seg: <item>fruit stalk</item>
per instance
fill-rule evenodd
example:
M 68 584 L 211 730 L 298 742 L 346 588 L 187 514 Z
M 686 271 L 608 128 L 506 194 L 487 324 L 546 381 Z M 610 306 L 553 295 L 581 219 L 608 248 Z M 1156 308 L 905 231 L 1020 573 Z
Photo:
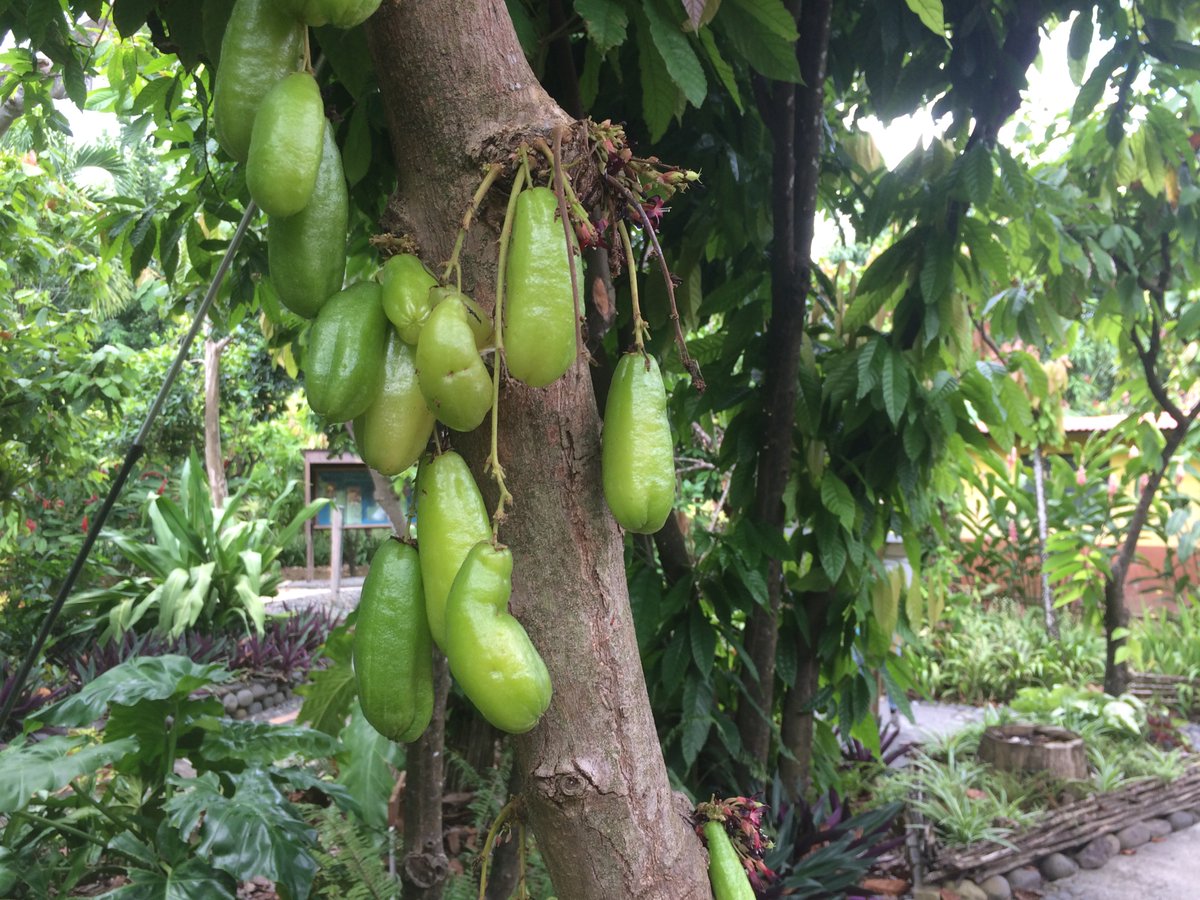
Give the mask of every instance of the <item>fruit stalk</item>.
M 472 199 L 471 204 L 464 214 L 451 255 L 445 266 L 441 280 L 443 284 L 447 283 L 452 271 L 457 273 L 458 288 L 461 292 L 461 270 L 459 266 L 459 259 L 465 240 L 466 235 L 472 222 L 488 191 L 503 170 L 503 165 L 499 163 L 491 163 Z
M 635 344 L 638 352 L 645 354 L 644 343 L 644 333 L 647 329 L 647 324 L 641 317 L 640 310 L 636 266 L 636 260 L 634 256 L 626 223 L 618 222 L 618 229 L 624 250 L 630 285 L 633 313 L 633 321 Z
M 495 353 L 493 371 L 493 390 L 490 452 L 485 466 L 496 479 L 499 495 L 497 506 L 492 518 L 493 540 L 498 537 L 499 522 L 504 518 L 506 505 L 513 500 L 506 486 L 498 454 L 498 399 L 503 357 L 503 305 L 508 253 L 513 220 L 518 197 L 526 182 L 527 170 L 523 168 L 518 170 L 510 193 L 500 237 L 495 294 L 496 298 L 494 311 L 495 333 Z

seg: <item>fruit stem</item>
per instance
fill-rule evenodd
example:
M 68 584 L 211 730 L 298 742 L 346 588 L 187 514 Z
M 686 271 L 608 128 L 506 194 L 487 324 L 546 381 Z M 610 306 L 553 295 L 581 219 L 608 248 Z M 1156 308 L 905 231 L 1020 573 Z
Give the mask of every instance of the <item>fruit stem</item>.
M 698 392 L 704 392 L 706 385 L 698 365 L 688 352 L 685 339 L 682 331 L 674 291 L 674 283 L 652 223 L 646 211 L 635 195 L 616 178 L 606 174 L 606 181 L 623 194 L 629 206 L 636 211 L 642 223 L 644 232 L 648 235 L 658 258 L 665 283 L 671 310 L 671 318 L 674 326 L 675 338 L 681 362 L 690 375 L 694 386 Z
M 519 797 L 514 797 L 501 809 L 488 832 L 481 854 L 482 863 L 481 867 L 480 884 L 478 896 L 479 900 L 484 900 L 492 852 L 501 828 L 511 816 L 513 816 L 519 804 Z
M 472 222 L 488 191 L 504 169 L 502 164 L 497 162 L 489 165 L 487 171 L 473 197 L 470 205 L 464 214 L 451 255 L 445 266 L 441 280 L 442 284 L 447 284 L 451 273 L 458 267 L 458 262 L 465 240 L 466 235 Z M 459 284 L 461 289 L 461 270 L 459 276 Z
M 578 275 L 566 200 L 565 189 L 567 182 L 563 171 L 561 150 L 563 131 L 562 127 L 556 127 L 554 134 L 554 142 L 552 160 L 552 169 L 560 219 L 563 227 L 571 280 L 576 329 L 577 353 L 583 348 L 580 288 L 578 281 Z
M 495 355 L 493 363 L 493 390 L 491 420 L 490 452 L 486 466 L 496 479 L 499 492 L 497 506 L 492 518 L 493 539 L 497 540 L 499 523 L 505 517 L 505 506 L 513 500 L 506 487 L 503 470 L 499 462 L 498 445 L 499 386 L 502 375 L 504 346 L 503 327 L 503 307 L 509 245 L 518 197 L 525 185 L 529 174 L 527 165 L 517 171 L 512 185 L 500 236 L 495 293 L 494 323 Z
M 575 219 L 585 228 L 585 233 L 594 234 L 594 228 L 591 224 L 591 219 L 587 211 L 579 200 L 569 180 L 563 179 L 562 183 L 563 191 L 568 206 Z M 551 165 L 556 173 L 561 166 L 561 130 L 556 135 L 556 149 L 553 150 L 540 138 L 534 142 L 534 147 L 544 156 Z
M 518 859 L 519 863 L 518 900 L 527 900 L 530 896 L 526 876 L 527 872 L 526 861 L 526 830 L 523 822 L 519 822 L 518 827 Z
M 633 312 L 633 323 L 635 342 L 638 352 L 645 354 L 644 343 L 644 332 L 648 331 L 647 323 L 641 318 L 637 278 L 637 267 L 630 240 L 628 229 L 624 221 L 620 221 L 617 226 L 624 250 L 626 261 L 626 266 L 630 284 Z
M 306 72 L 310 74 L 314 74 L 311 59 L 311 52 L 310 33 L 309 29 L 305 26 L 304 31 L 302 66 L 302 71 Z

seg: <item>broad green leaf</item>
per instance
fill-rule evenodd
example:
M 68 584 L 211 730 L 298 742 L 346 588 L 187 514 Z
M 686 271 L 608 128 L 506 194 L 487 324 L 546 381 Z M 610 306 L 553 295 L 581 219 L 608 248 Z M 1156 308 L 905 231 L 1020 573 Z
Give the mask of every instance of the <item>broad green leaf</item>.
M 959 176 L 969 201 L 976 206 L 982 206 L 986 204 L 991 194 L 994 177 L 994 171 L 991 156 L 985 142 L 980 142 L 968 150 L 962 158 Z
M 1068 70 L 1072 81 L 1075 85 L 1079 86 L 1086 70 L 1087 61 L 1093 39 L 1093 22 L 1091 9 L 1087 9 L 1076 14 L 1071 26 L 1068 42 Z
M 1088 116 L 1102 97 L 1109 80 L 1116 68 L 1128 57 L 1130 46 L 1126 41 L 1118 41 L 1103 57 L 1079 90 L 1070 114 L 1070 123 L 1074 125 Z
M 310 670 L 310 682 L 296 689 L 305 698 L 297 718 L 298 723 L 309 722 L 315 729 L 334 737 L 343 730 L 352 703 L 357 695 L 357 686 L 351 661 L 353 638 L 351 630 L 352 622 L 349 616 L 344 623 L 331 631 L 321 654 L 331 662 L 326 668 Z
M 211 683 L 227 681 L 232 675 L 219 664 L 201 665 L 185 657 L 172 654 L 159 657 L 136 657 L 111 669 L 83 687 L 80 692 L 50 707 L 37 717 L 47 724 L 79 727 L 89 724 L 99 718 L 109 704 L 129 706 L 144 700 L 181 700 L 194 691 Z
M 839 529 L 828 527 L 817 527 L 816 532 L 820 566 L 826 574 L 831 584 L 836 584 L 845 567 L 847 559 L 846 547 Z
M 337 757 L 340 765 L 338 780 L 348 791 L 360 808 L 365 822 L 375 828 L 385 828 L 387 823 L 387 802 L 395 785 L 396 776 L 395 769 L 403 765 L 403 755 L 399 746 L 377 732 L 365 719 L 357 702 L 354 702 L 350 721 L 340 734 L 343 750 Z
M 853 527 L 856 513 L 856 505 L 849 488 L 831 469 L 826 469 L 822 479 L 820 490 L 822 505 L 838 519 L 843 528 L 847 531 L 851 531 Z
M 883 344 L 882 338 L 874 338 L 861 346 L 858 352 L 856 368 L 858 384 L 856 392 L 856 399 L 861 399 L 870 393 L 878 383 L 878 375 L 879 367 L 873 365 L 877 352 Z
M 674 22 L 666 18 L 654 2 L 648 2 L 642 7 L 647 17 L 653 43 L 672 79 L 692 105 L 698 107 L 702 104 L 707 93 L 707 82 L 703 69 L 690 41 Z
M 96 772 L 137 750 L 137 743 L 132 738 L 101 744 L 88 744 L 88 738 L 83 736 L 54 735 L 36 743 L 12 745 L 0 752 L 0 813 L 10 814 L 26 807 L 34 794 L 44 791 L 54 792 L 69 784 L 76 778 Z
M 921 22 L 935 34 L 945 38 L 946 34 L 944 12 L 941 0 L 906 0 L 908 7 L 920 18 Z
M 235 760 L 250 766 L 264 767 L 293 756 L 312 758 L 329 757 L 339 750 L 339 741 L 320 731 L 302 726 L 287 726 L 256 722 L 223 720 L 218 727 L 207 730 L 201 744 L 201 755 L 206 761 Z
M 206 773 L 192 780 L 171 776 L 170 782 L 176 790 L 165 805 L 169 822 L 185 840 L 199 828 L 199 840 L 194 851 L 196 858 L 207 859 L 211 865 L 228 873 L 240 882 L 260 876 L 284 886 L 292 898 L 307 897 L 317 866 L 308 849 L 316 846 L 316 834 L 274 785 L 265 770 L 252 768 L 239 775 L 226 775 L 235 784 L 232 796 L 225 796 L 215 773 Z
M 650 35 L 648 27 L 639 27 L 636 34 L 642 87 L 643 116 L 650 131 L 652 140 L 657 141 L 665 132 L 675 112 L 680 93 Z
M 693 660 L 702 678 L 707 679 L 713 667 L 717 636 L 716 629 L 703 614 L 698 605 L 693 605 L 689 620 L 689 636 Z
M 98 900 L 235 900 L 234 883 L 230 877 L 201 859 L 191 858 L 176 866 L 168 874 L 159 868 L 127 870 L 129 883 L 99 896 Z
M 798 83 L 802 80 L 794 46 L 798 37 L 794 20 L 781 0 L 725 0 L 713 26 L 726 35 L 742 59 L 756 71 L 770 79 Z
M 583 19 L 586 25 L 589 37 L 602 53 L 623 43 L 626 39 L 628 17 L 622 5 L 614 0 L 575 0 L 575 10 Z
M 696 678 L 690 678 L 684 683 L 683 697 L 681 749 L 686 765 L 691 767 L 707 739 L 712 723 L 711 709 L 712 703 L 712 689 L 710 685 Z
M 953 247 L 945 240 L 932 240 L 925 246 L 925 253 L 920 274 L 920 283 L 921 291 L 927 306 L 936 305 L 951 287 L 956 254 Z
M 702 29 L 699 33 L 699 38 L 713 68 L 739 112 L 745 112 L 735 74 L 731 66 L 721 55 L 710 29 Z
M 886 411 L 893 424 L 898 426 L 901 417 L 907 405 L 910 391 L 910 374 L 901 354 L 892 350 L 884 360 L 882 375 L 882 391 Z

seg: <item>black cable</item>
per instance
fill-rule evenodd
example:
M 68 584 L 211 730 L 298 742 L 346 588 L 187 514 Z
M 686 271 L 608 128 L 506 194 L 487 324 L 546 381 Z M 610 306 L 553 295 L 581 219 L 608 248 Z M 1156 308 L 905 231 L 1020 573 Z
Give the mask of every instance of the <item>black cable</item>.
M 138 459 L 144 454 L 146 441 L 153 423 L 159 414 L 185 360 L 192 343 L 203 323 L 257 208 L 252 200 L 247 206 L 206 294 L 153 402 L 95 519 L 44 620 L 38 635 L 14 677 L 7 686 L 8 693 L 0 713 L 0 735 L 4 730 L 20 692 L 50 633 L 121 491 Z

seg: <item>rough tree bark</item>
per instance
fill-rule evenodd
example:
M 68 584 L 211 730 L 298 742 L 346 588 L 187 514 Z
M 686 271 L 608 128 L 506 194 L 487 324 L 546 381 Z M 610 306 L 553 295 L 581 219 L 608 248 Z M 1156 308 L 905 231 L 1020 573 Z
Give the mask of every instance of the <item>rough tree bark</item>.
M 560 898 L 708 898 L 710 894 L 701 846 L 671 792 L 641 670 L 625 582 L 621 536 L 604 503 L 600 480 L 599 419 L 586 364 L 580 359 L 561 381 L 539 391 L 508 381 L 501 392 L 500 456 L 515 503 L 499 533 L 515 557 L 513 608 L 545 660 L 554 682 L 554 700 L 539 726 L 515 740 L 524 784 L 524 809 Z M 389 209 L 388 227 L 414 236 L 428 262 L 447 259 L 462 212 L 479 180 L 482 162 L 498 157 L 522 135 L 546 137 L 571 121 L 539 86 L 524 58 L 503 2 L 496 0 L 431 0 L 422 4 L 389 2 L 369 22 L 368 38 L 388 118 L 400 179 Z M 503 197 L 492 198 L 468 241 L 463 260 L 464 288 L 486 306 L 494 300 L 495 245 Z M 494 499 L 494 484 L 482 473 L 488 440 L 483 429 L 471 435 L 453 435 L 454 444 L 468 459 L 485 494 Z
M 789 4 L 801 33 L 797 46 L 803 85 L 778 83 L 758 87 L 758 104 L 773 140 L 773 242 L 771 254 L 772 296 L 768 329 L 772 337 L 764 374 L 764 440 L 759 452 L 752 517 L 771 530 L 781 530 L 784 520 L 783 494 L 790 476 L 794 446 L 792 438 L 802 335 L 807 299 L 811 284 L 811 251 L 814 229 L 824 110 L 824 85 L 832 2 L 828 0 L 809 0 Z M 747 681 L 745 702 L 738 706 L 737 725 L 745 753 L 764 771 L 769 754 L 774 700 L 775 663 L 783 588 L 781 560 L 770 559 L 767 573 L 768 605 L 754 609 L 746 627 L 745 648 L 759 676 Z
M 223 509 L 228 497 L 228 488 L 225 473 L 220 430 L 220 357 L 231 340 L 229 336 L 216 341 L 212 340 L 206 322 L 203 352 L 204 401 L 204 450 L 206 474 L 209 482 L 212 506 Z

